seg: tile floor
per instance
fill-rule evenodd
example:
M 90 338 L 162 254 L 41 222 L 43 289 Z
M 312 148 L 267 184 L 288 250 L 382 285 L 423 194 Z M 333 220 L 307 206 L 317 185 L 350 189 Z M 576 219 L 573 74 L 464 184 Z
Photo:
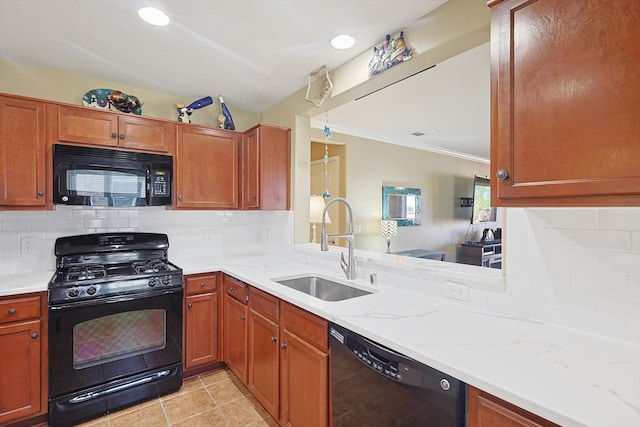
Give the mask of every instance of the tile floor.
M 164 426 L 181 427 L 272 427 L 279 426 L 255 399 L 244 385 L 226 368 L 185 379 L 183 386 L 179 391 L 81 424 L 82 427 L 146 427 L 160 427 Z

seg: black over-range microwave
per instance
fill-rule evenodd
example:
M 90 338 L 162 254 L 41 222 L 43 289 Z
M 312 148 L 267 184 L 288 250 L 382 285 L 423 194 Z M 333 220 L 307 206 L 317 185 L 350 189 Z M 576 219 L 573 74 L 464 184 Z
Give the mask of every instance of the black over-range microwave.
M 118 150 L 56 144 L 53 147 L 53 160 L 54 182 L 53 201 L 57 204 L 95 206 L 129 207 L 171 205 L 173 166 L 173 156 Z

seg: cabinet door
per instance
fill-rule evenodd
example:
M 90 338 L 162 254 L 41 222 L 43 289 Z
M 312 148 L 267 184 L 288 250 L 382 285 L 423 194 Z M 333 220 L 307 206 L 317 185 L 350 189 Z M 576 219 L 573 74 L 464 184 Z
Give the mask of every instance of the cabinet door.
M 46 183 L 45 148 L 45 103 L 0 96 L 0 206 L 15 207 L 45 207 L 47 203 L 45 195 Z
M 245 133 L 243 159 L 244 174 L 243 205 L 244 209 L 281 210 L 289 209 L 290 187 L 290 129 L 262 124 L 251 129 Z
M 227 365 L 242 382 L 243 384 L 247 385 L 247 306 L 230 296 L 225 294 L 224 299 L 224 360 Z
M 0 425 L 22 418 L 37 414 L 41 409 L 42 402 L 41 397 L 41 368 L 41 323 L 38 319 L 30 322 L 8 324 L 0 327 Z
M 218 351 L 218 296 L 217 292 L 213 292 L 189 296 L 186 298 L 185 321 L 185 356 L 184 367 L 187 369 L 213 362 L 219 360 Z
M 120 116 L 118 125 L 119 133 L 119 147 L 124 148 L 165 153 L 169 152 L 172 139 L 172 134 L 169 130 L 169 124 L 163 121 L 144 118 L 133 116 Z
M 246 132 L 244 136 L 243 165 L 244 175 L 243 207 L 246 209 L 260 209 L 260 197 L 259 186 L 260 182 L 258 157 L 259 153 L 258 128 L 254 128 Z
M 176 208 L 204 208 L 237 209 L 239 205 L 239 135 L 233 132 L 187 125 L 179 125 L 178 131 L 176 163 L 177 167 L 176 180 Z
M 106 146 L 117 147 L 120 136 L 118 132 L 118 115 L 111 113 L 83 108 L 59 106 L 58 131 L 58 140 L 61 142 L 68 142 Z
M 281 360 L 281 391 L 282 405 L 281 414 L 284 425 L 296 427 L 325 427 L 329 425 L 329 417 L 328 398 L 329 394 L 328 369 L 329 358 L 327 353 L 311 345 L 294 334 L 285 329 L 282 336 L 283 340 Z
M 493 3 L 491 28 L 492 72 L 492 142 L 491 165 L 493 180 L 492 193 L 494 206 L 573 206 L 640 205 L 640 125 L 640 64 L 637 45 L 640 35 L 637 19 L 640 14 L 640 3 L 636 0 L 622 0 L 604 3 L 600 0 L 507 0 Z
M 249 312 L 249 354 L 248 387 L 257 400 L 264 406 L 274 419 L 278 420 L 279 414 L 279 328 L 277 323 L 253 310 Z
M 549 421 L 528 412 L 520 408 L 499 399 L 474 387 L 469 386 L 468 419 L 468 423 L 469 427 L 492 427 L 496 426 L 505 427 L 557 427 L 557 425 Z

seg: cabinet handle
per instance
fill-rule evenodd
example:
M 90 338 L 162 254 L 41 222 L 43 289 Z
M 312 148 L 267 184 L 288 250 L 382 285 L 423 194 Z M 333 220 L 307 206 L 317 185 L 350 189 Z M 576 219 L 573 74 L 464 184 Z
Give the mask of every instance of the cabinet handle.
M 229 288 L 230 293 L 231 292 L 235 292 L 236 288 L 232 286 L 232 287 Z
M 201 288 L 203 288 L 207 285 L 206 284 L 205 282 L 201 282 L 200 285 Z
M 39 334 L 37 333 L 33 333 L 31 336 L 32 339 L 37 339 L 39 336 Z
M 16 309 L 15 308 L 11 308 L 8 310 L 8 314 L 10 315 L 14 315 L 16 313 Z
M 286 343 L 282 343 L 280 346 L 280 347 L 282 350 L 286 349 L 287 346 Z
M 271 342 L 274 342 L 275 343 L 277 339 L 275 336 L 271 336 Z
M 501 169 L 497 171 L 496 176 L 499 180 L 505 180 L 508 176 L 507 170 Z
M 121 134 L 120 133 L 119 138 L 123 140 L 124 138 L 125 140 L 125 134 Z
M 117 136 L 117 135 L 115 132 L 111 134 L 111 137 L 115 139 Z
M 186 306 L 188 306 L 188 308 L 192 308 L 192 303 L 190 303 Z
M 42 197 L 44 196 L 44 192 L 40 191 L 37 192 L 38 197 Z
M 246 316 L 245 315 L 241 315 L 240 318 L 240 320 L 244 321 L 246 318 Z

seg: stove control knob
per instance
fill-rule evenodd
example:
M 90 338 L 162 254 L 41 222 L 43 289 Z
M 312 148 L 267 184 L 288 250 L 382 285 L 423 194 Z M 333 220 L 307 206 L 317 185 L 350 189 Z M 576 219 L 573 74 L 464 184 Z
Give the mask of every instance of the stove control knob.
M 80 292 L 78 288 L 72 288 L 67 291 L 68 298 L 69 297 L 74 298 L 78 296 Z
M 150 287 L 155 287 L 158 283 L 158 279 L 154 277 L 149 280 L 148 285 Z
M 96 293 L 97 289 L 96 287 L 92 285 L 86 291 L 87 294 L 90 295 L 94 295 Z
M 171 278 L 168 276 L 166 276 L 162 278 L 162 284 L 165 285 L 170 285 L 171 281 Z

